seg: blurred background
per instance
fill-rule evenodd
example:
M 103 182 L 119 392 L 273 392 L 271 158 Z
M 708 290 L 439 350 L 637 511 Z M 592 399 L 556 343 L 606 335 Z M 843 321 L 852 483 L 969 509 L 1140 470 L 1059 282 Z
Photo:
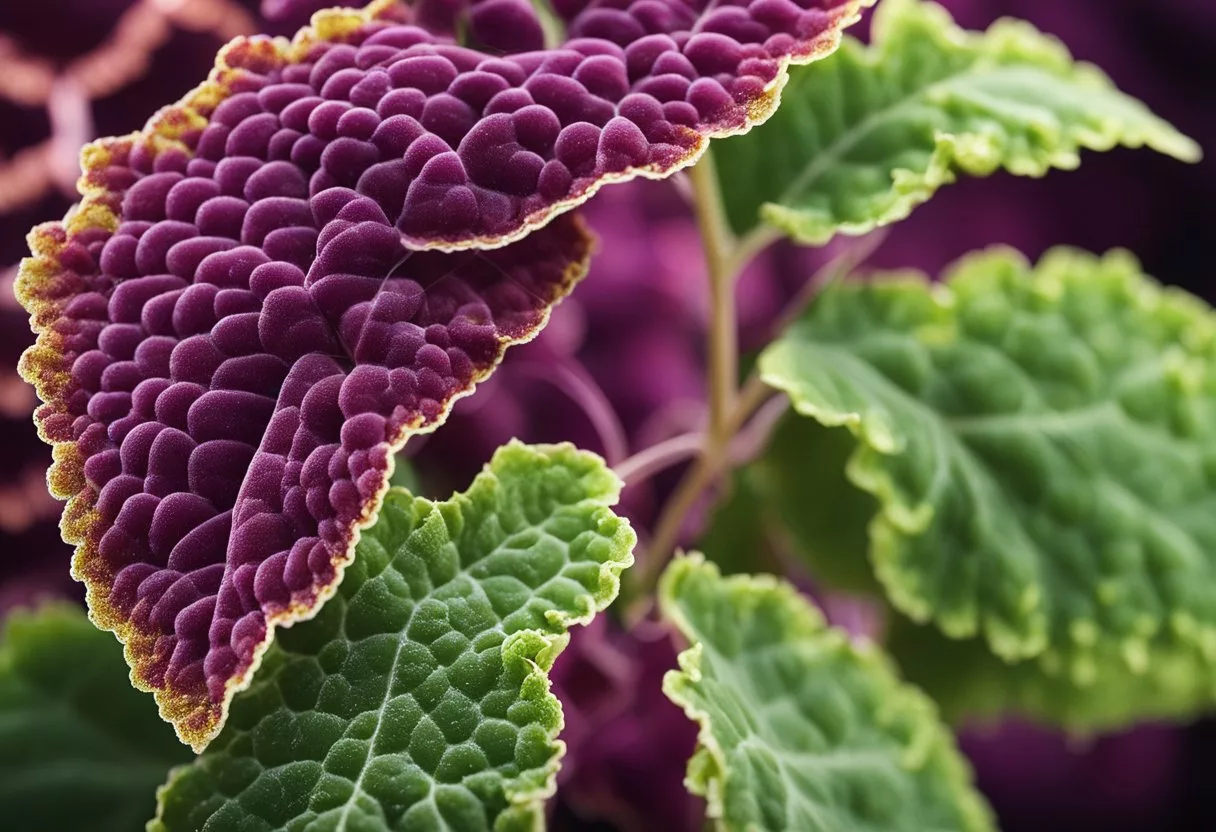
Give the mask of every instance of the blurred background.
M 69 549 L 58 538 L 59 505 L 46 494 L 43 477 L 50 457 L 29 420 L 35 397 L 14 371 L 19 354 L 31 341 L 26 316 L 12 296 L 12 280 L 31 225 L 61 216 L 74 199 L 80 145 L 97 136 L 129 132 L 204 78 L 219 45 L 244 32 L 288 33 L 304 21 L 299 8 L 333 3 L 297 3 L 294 19 L 271 0 L 0 0 L 0 612 L 50 596 L 82 598 L 68 574 Z M 1100 64 L 1119 85 L 1204 145 L 1209 160 L 1192 168 L 1143 151 L 1088 154 L 1079 170 L 1036 181 L 1000 176 L 950 186 L 887 235 L 867 266 L 920 268 L 933 272 L 971 249 L 1005 242 L 1034 258 L 1051 245 L 1068 244 L 1099 252 L 1121 246 L 1136 252 L 1150 274 L 1216 302 L 1211 262 L 1216 216 L 1216 2 L 1204 0 L 942 0 L 964 26 L 982 28 L 1001 15 L 1019 16 L 1062 38 L 1077 56 Z M 620 456 L 697 427 L 703 418 L 702 353 L 706 303 L 697 234 L 677 183 L 641 183 L 607 189 L 585 211 L 603 241 L 591 275 L 536 342 L 517 350 L 477 396 L 463 400 L 444 430 L 408 449 L 426 489 L 442 495 L 466 483 L 497 446 L 515 435 L 527 441 L 573 440 L 618 462 Z M 683 767 L 695 740 L 694 730 L 658 690 L 662 673 L 674 664 L 674 649 L 664 631 L 648 623 L 628 634 L 604 618 L 577 634 L 554 672 L 566 708 L 568 753 L 553 822 L 560 829 L 699 829 L 702 809 L 682 788 Z M 1019 723 L 967 727 L 961 740 L 1006 832 L 1093 829 L 1115 832 L 1216 829 L 1216 805 L 1209 799 L 1216 762 L 1216 720 L 1185 727 L 1147 725 L 1116 736 L 1080 739 Z M 743 344 L 754 349 L 769 337 L 768 326 L 784 303 L 832 251 L 778 249 L 755 262 L 738 287 Z M 643 532 L 672 481 L 669 473 L 626 493 L 626 508 Z

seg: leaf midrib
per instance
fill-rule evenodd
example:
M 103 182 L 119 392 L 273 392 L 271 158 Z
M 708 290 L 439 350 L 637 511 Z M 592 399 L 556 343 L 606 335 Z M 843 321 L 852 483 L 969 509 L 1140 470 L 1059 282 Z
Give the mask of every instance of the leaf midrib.
M 431 590 L 423 597 L 415 600 L 408 617 L 400 629 L 400 634 L 392 665 L 388 673 L 385 695 L 377 711 L 376 724 L 368 740 L 368 755 L 365 764 L 361 767 L 358 779 L 354 782 L 350 798 L 344 802 L 335 832 L 345 832 L 351 811 L 361 795 L 368 794 L 361 788 L 364 778 L 376 756 L 375 752 L 376 742 L 384 723 L 384 714 L 393 696 L 393 685 L 405 645 L 409 643 L 407 634 L 418 609 L 441 588 L 447 586 L 462 577 L 467 577 L 484 597 L 485 591 L 481 583 L 471 575 L 471 570 L 478 564 L 488 559 L 508 546 L 517 535 L 530 531 L 540 531 L 543 535 L 551 537 L 542 524 L 530 524 L 525 528 L 506 535 L 492 549 L 465 565 L 458 551 L 457 556 L 462 562 L 461 568 L 443 583 L 432 586 Z M 441 523 L 447 524 L 438 503 L 427 501 L 430 510 L 418 520 L 409 533 L 414 534 L 432 515 L 439 514 Z M 508 635 L 503 628 L 503 619 L 499 616 L 494 627 L 481 633 L 498 632 Z M 392 568 L 396 558 L 394 554 L 388 558 L 384 569 L 378 575 Z M 563 573 L 560 569 L 557 574 L 533 590 L 538 591 Z M 434 801 L 434 778 L 427 776 L 433 786 L 427 800 Z M 571 563 L 568 546 L 565 566 Z M 562 504 L 561 508 L 570 508 L 578 504 Z M 437 811 L 437 816 L 442 820 L 443 814 Z M 456 541 L 449 541 L 449 546 L 454 546 Z M 590 498 L 578 502 L 589 502 Z
M 811 349 L 828 353 L 840 364 L 850 365 L 861 372 L 857 374 L 839 374 L 852 383 L 877 391 L 880 400 L 888 391 L 904 404 L 942 425 L 966 447 L 965 435 L 998 430 L 1020 430 L 1050 434 L 1076 427 L 1086 427 L 1110 417 L 1122 417 L 1125 413 L 1117 403 L 1119 393 L 1125 390 L 1128 384 L 1160 369 L 1163 360 L 1155 358 L 1136 364 L 1120 372 L 1105 386 L 1102 397 L 1081 407 L 1062 409 L 1044 404 L 1042 410 L 982 415 L 952 416 L 944 414 L 901 386 L 875 365 L 855 352 L 855 347 L 866 342 L 874 343 L 879 338 L 870 338 L 851 343 L 838 343 L 808 339 L 801 343 Z M 887 340 L 903 342 L 922 343 L 906 333 L 892 333 Z M 1142 427 L 1138 422 L 1128 419 L 1131 426 Z M 1019 365 L 1011 361 L 1011 365 L 1024 372 Z M 1007 358 L 1003 353 L 993 353 Z

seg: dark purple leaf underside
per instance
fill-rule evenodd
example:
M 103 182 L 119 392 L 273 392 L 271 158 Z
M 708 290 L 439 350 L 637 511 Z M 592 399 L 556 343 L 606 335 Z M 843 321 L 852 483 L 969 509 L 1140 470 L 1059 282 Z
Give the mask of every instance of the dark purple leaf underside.
M 138 134 L 95 144 L 85 152 L 84 200 L 64 221 L 36 228 L 18 287 L 40 337 L 21 367 L 45 403 L 36 416 L 42 436 L 55 447 L 52 489 L 68 501 L 63 526 L 95 620 L 124 640 L 137 683 L 155 692 L 163 715 L 199 750 L 221 729 L 231 695 L 246 685 L 276 627 L 309 617 L 333 591 L 386 487 L 394 453 L 410 435 L 436 428 L 454 401 L 492 371 L 507 345 L 529 339 L 587 268 L 591 240 L 569 210 L 606 181 L 667 174 L 698 156 L 708 136 L 741 130 L 771 110 L 783 63 L 828 51 L 862 0 L 812 0 L 808 11 L 787 0 L 715 5 L 706 15 L 673 0 L 641 0 L 624 11 L 589 5 L 570 17 L 573 40 L 560 50 L 493 57 L 446 43 L 400 20 L 401 6 L 380 2 L 363 12 L 325 12 L 293 42 L 241 39 L 223 51 L 210 80 Z

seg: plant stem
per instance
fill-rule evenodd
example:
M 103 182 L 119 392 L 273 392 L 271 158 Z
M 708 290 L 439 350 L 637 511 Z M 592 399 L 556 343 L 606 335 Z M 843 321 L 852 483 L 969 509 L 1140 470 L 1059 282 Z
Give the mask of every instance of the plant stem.
M 774 392 L 753 375 L 742 390 L 724 425 L 725 441 L 719 441 L 709 434 L 700 455 L 686 473 L 665 505 L 648 546 L 646 560 L 634 570 L 635 577 L 633 598 L 638 602 L 647 602 L 647 597 L 654 591 L 664 567 L 674 552 L 684 521 L 702 493 L 722 471 L 729 461 L 731 438 L 743 425 L 751 414 Z
M 617 465 L 628 456 L 628 441 L 625 430 L 612 404 L 590 373 L 574 358 L 549 363 L 533 362 L 517 363 L 511 366 L 513 371 L 551 384 L 562 392 L 573 402 L 581 408 L 599 437 L 603 448 L 605 458 L 609 465 Z
M 738 346 L 734 286 L 743 267 L 772 238 L 767 235 L 750 235 L 744 246 L 732 231 L 727 220 L 712 153 L 708 151 L 689 172 L 696 216 L 706 260 L 709 282 L 710 317 L 707 347 L 709 422 L 699 454 L 663 508 L 650 541 L 644 563 L 634 571 L 634 618 L 640 605 L 647 606 L 661 574 L 676 547 L 683 524 L 699 498 L 729 463 L 732 438 L 772 391 L 753 375 L 741 393 L 737 388 L 738 370 Z
M 687 433 L 678 435 L 658 443 L 625 459 L 614 466 L 615 473 L 629 487 L 645 481 L 655 474 L 670 466 L 699 454 L 703 450 L 704 436 L 700 433 Z
M 737 241 L 727 222 L 712 152 L 708 150 L 690 172 L 696 214 L 708 271 L 710 310 L 709 333 L 707 349 L 709 416 L 708 445 L 721 444 L 728 437 L 727 422 L 733 407 L 738 375 L 738 351 L 734 291 L 737 277 L 735 255 Z

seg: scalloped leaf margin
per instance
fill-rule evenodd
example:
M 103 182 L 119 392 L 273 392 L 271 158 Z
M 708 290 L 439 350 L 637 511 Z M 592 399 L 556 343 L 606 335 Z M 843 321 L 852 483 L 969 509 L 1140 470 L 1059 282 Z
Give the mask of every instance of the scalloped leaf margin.
M 369 111 L 383 119 L 373 123 L 364 112 L 338 127 L 339 110 L 331 106 L 314 124 L 306 107 L 299 127 L 329 145 L 340 139 L 369 140 L 392 151 L 377 161 L 349 144 L 337 152 L 318 185 L 329 188 L 352 171 L 350 186 L 375 198 L 410 250 L 494 249 L 520 239 L 589 199 L 601 186 L 641 177 L 661 180 L 698 161 L 712 139 L 743 134 L 776 112 L 790 67 L 818 61 L 837 50 L 843 34 L 875 0 L 750 0 L 744 5 L 721 6 L 711 0 L 637 0 L 623 9 L 582 2 L 558 4 L 568 39 L 555 49 L 526 48 L 509 40 L 487 54 L 453 44 L 404 18 L 428 27 L 427 7 L 410 10 L 393 0 L 377 0 L 363 10 L 325 9 L 289 44 L 281 39 L 237 39 L 217 66 L 217 73 L 255 49 L 257 69 L 284 68 L 310 59 L 330 41 L 355 46 L 358 56 L 330 59 L 308 82 L 323 99 Z M 502 0 L 444 4 L 441 17 L 495 21 L 504 8 Z M 487 29 L 506 33 L 537 15 L 528 3 L 508 4 L 517 20 Z M 166 111 L 173 120 L 194 108 L 197 95 Z M 404 68 L 392 60 L 426 58 Z
M 508 347 L 534 338 L 555 306 L 586 272 L 593 241 L 577 215 L 563 216 L 522 243 L 482 254 L 408 253 L 374 200 L 337 186 L 308 203 L 306 181 L 284 161 L 207 159 L 207 129 L 246 116 L 270 74 L 362 32 L 390 28 L 379 2 L 361 12 L 324 11 L 293 41 L 239 38 L 223 50 L 209 81 L 152 120 L 142 133 L 93 143 L 83 153 L 82 201 L 63 221 L 34 229 L 16 287 L 39 338 L 22 358 L 21 371 L 45 403 L 35 415 L 41 437 L 54 446 L 51 493 L 68 500 L 61 523 L 65 540 L 78 546 L 72 573 L 86 583 L 92 619 L 124 641 L 134 684 L 155 693 L 163 715 L 197 751 L 221 729 L 230 697 L 247 684 L 277 626 L 309 618 L 332 593 L 392 475 L 393 455 L 411 436 L 438 428 L 454 403 L 494 370 Z
M 231 694 L 246 684 L 276 626 L 308 618 L 330 594 L 386 486 L 393 453 L 410 434 L 435 429 L 453 402 L 493 369 L 506 345 L 530 339 L 584 271 L 591 243 L 577 219 L 565 213 L 604 183 L 642 175 L 665 176 L 696 158 L 710 136 L 740 131 L 772 111 L 788 64 L 831 52 L 866 0 L 811 0 L 806 9 L 790 3 L 777 14 L 758 0 L 756 20 L 741 24 L 738 11 L 672 5 L 671 25 L 716 29 L 687 37 L 641 36 L 633 10 L 573 9 L 570 42 L 558 50 L 492 57 L 444 42 L 404 21 L 409 10 L 384 0 L 364 9 L 323 11 L 294 39 L 239 39 L 223 49 L 209 80 L 136 135 L 93 143 L 84 152 L 83 202 L 62 222 L 35 229 L 18 288 L 40 338 L 22 363 L 47 405 L 39 410 L 40 432 L 55 445 L 54 492 L 74 499 L 64 512 L 65 537 L 81 546 L 75 574 L 107 592 L 89 596 L 95 620 L 124 639 L 136 684 L 156 691 L 163 713 L 198 750 L 221 728 Z M 198 445 L 189 395 L 135 388 L 153 379 L 197 385 L 212 400 L 196 420 L 208 440 L 257 445 L 256 459 L 229 445 L 202 461 L 221 504 L 198 495 L 186 463 Z M 283 289 L 275 307 L 293 323 L 283 329 L 234 321 Z M 418 299 L 463 263 L 474 273 L 443 290 L 439 310 L 417 319 Z M 507 311 L 505 324 L 483 308 L 465 313 L 490 283 Z M 152 421 L 183 433 L 165 434 L 163 452 L 152 453 Z M 439 252 L 490 248 L 452 266 Z M 307 401 L 320 388 L 333 392 L 320 417 Z M 213 318 L 216 331 L 208 343 L 190 342 Z M 342 352 L 355 364 L 346 390 Z M 393 381 L 403 355 L 411 377 Z M 182 341 L 148 346 L 150 334 Z M 200 552 L 225 549 L 223 565 Z
M 1198 146 L 1135 100 L 1119 92 L 1098 67 L 1074 60 L 1062 43 L 1020 20 L 1001 19 L 984 33 L 962 30 L 943 7 L 920 0 L 884 0 L 874 14 L 871 46 L 847 36 L 832 59 L 793 71 L 781 108 L 768 122 L 745 136 L 723 142 L 715 148 L 722 191 L 729 195 L 728 214 L 735 230 L 743 234 L 763 220 L 803 243 L 820 245 L 839 233 L 858 235 L 902 219 L 960 173 L 986 177 L 1001 168 L 1016 175 L 1042 177 L 1052 169 L 1075 169 L 1080 163 L 1079 151 L 1146 146 L 1181 160 L 1195 163 L 1201 156 Z
M 851 483 L 878 499 L 879 509 L 870 526 L 870 559 L 888 597 L 899 611 L 956 639 L 977 639 L 1004 662 L 1020 663 L 1002 700 L 1006 705 L 1072 725 L 1098 727 L 1125 724 L 1143 714 L 1186 716 L 1214 701 L 1210 667 L 1216 659 L 1216 371 L 1216 315 L 1198 299 L 1145 278 L 1133 258 L 1119 251 L 1103 258 L 1061 248 L 1032 267 L 1017 253 L 999 249 L 963 260 L 936 286 L 922 276 L 896 276 L 835 287 L 823 295 L 792 330 L 762 355 L 759 367 L 766 382 L 788 393 L 797 411 L 827 426 L 846 426 L 859 442 L 846 470 Z M 1086 691 L 1118 686 L 1126 697 L 1098 696 L 1088 709 Z
M 621 571 L 631 565 L 635 536 L 627 521 L 612 513 L 622 484 L 600 457 L 565 446 L 526 446 L 514 441 L 500 450 L 467 491 L 441 503 L 413 497 L 399 488 L 389 493 L 376 525 L 366 532 L 336 596 L 315 619 L 280 633 L 250 689 L 236 696 L 227 728 L 195 763 L 176 772 L 160 793 L 160 809 L 151 831 L 307 828 L 507 830 L 540 828 L 544 800 L 553 793 L 563 745 L 556 739 L 562 724 L 561 705 L 550 691 L 547 672 L 568 641 L 568 628 L 588 622 L 617 596 Z
M 835 829 L 915 830 L 936 829 L 978 832 L 995 828 L 989 809 L 971 785 L 970 771 L 947 729 L 940 724 L 933 703 L 919 691 L 898 681 L 890 663 L 870 644 L 853 645 L 845 633 L 828 627 L 819 613 L 792 586 L 767 576 L 721 576 L 716 566 L 694 556 L 677 559 L 667 570 L 659 593 L 664 614 L 692 644 L 679 658 L 680 670 L 667 673 L 663 691 L 701 726 L 698 749 L 689 765 L 687 787 L 708 799 L 710 817 L 726 830 Z

